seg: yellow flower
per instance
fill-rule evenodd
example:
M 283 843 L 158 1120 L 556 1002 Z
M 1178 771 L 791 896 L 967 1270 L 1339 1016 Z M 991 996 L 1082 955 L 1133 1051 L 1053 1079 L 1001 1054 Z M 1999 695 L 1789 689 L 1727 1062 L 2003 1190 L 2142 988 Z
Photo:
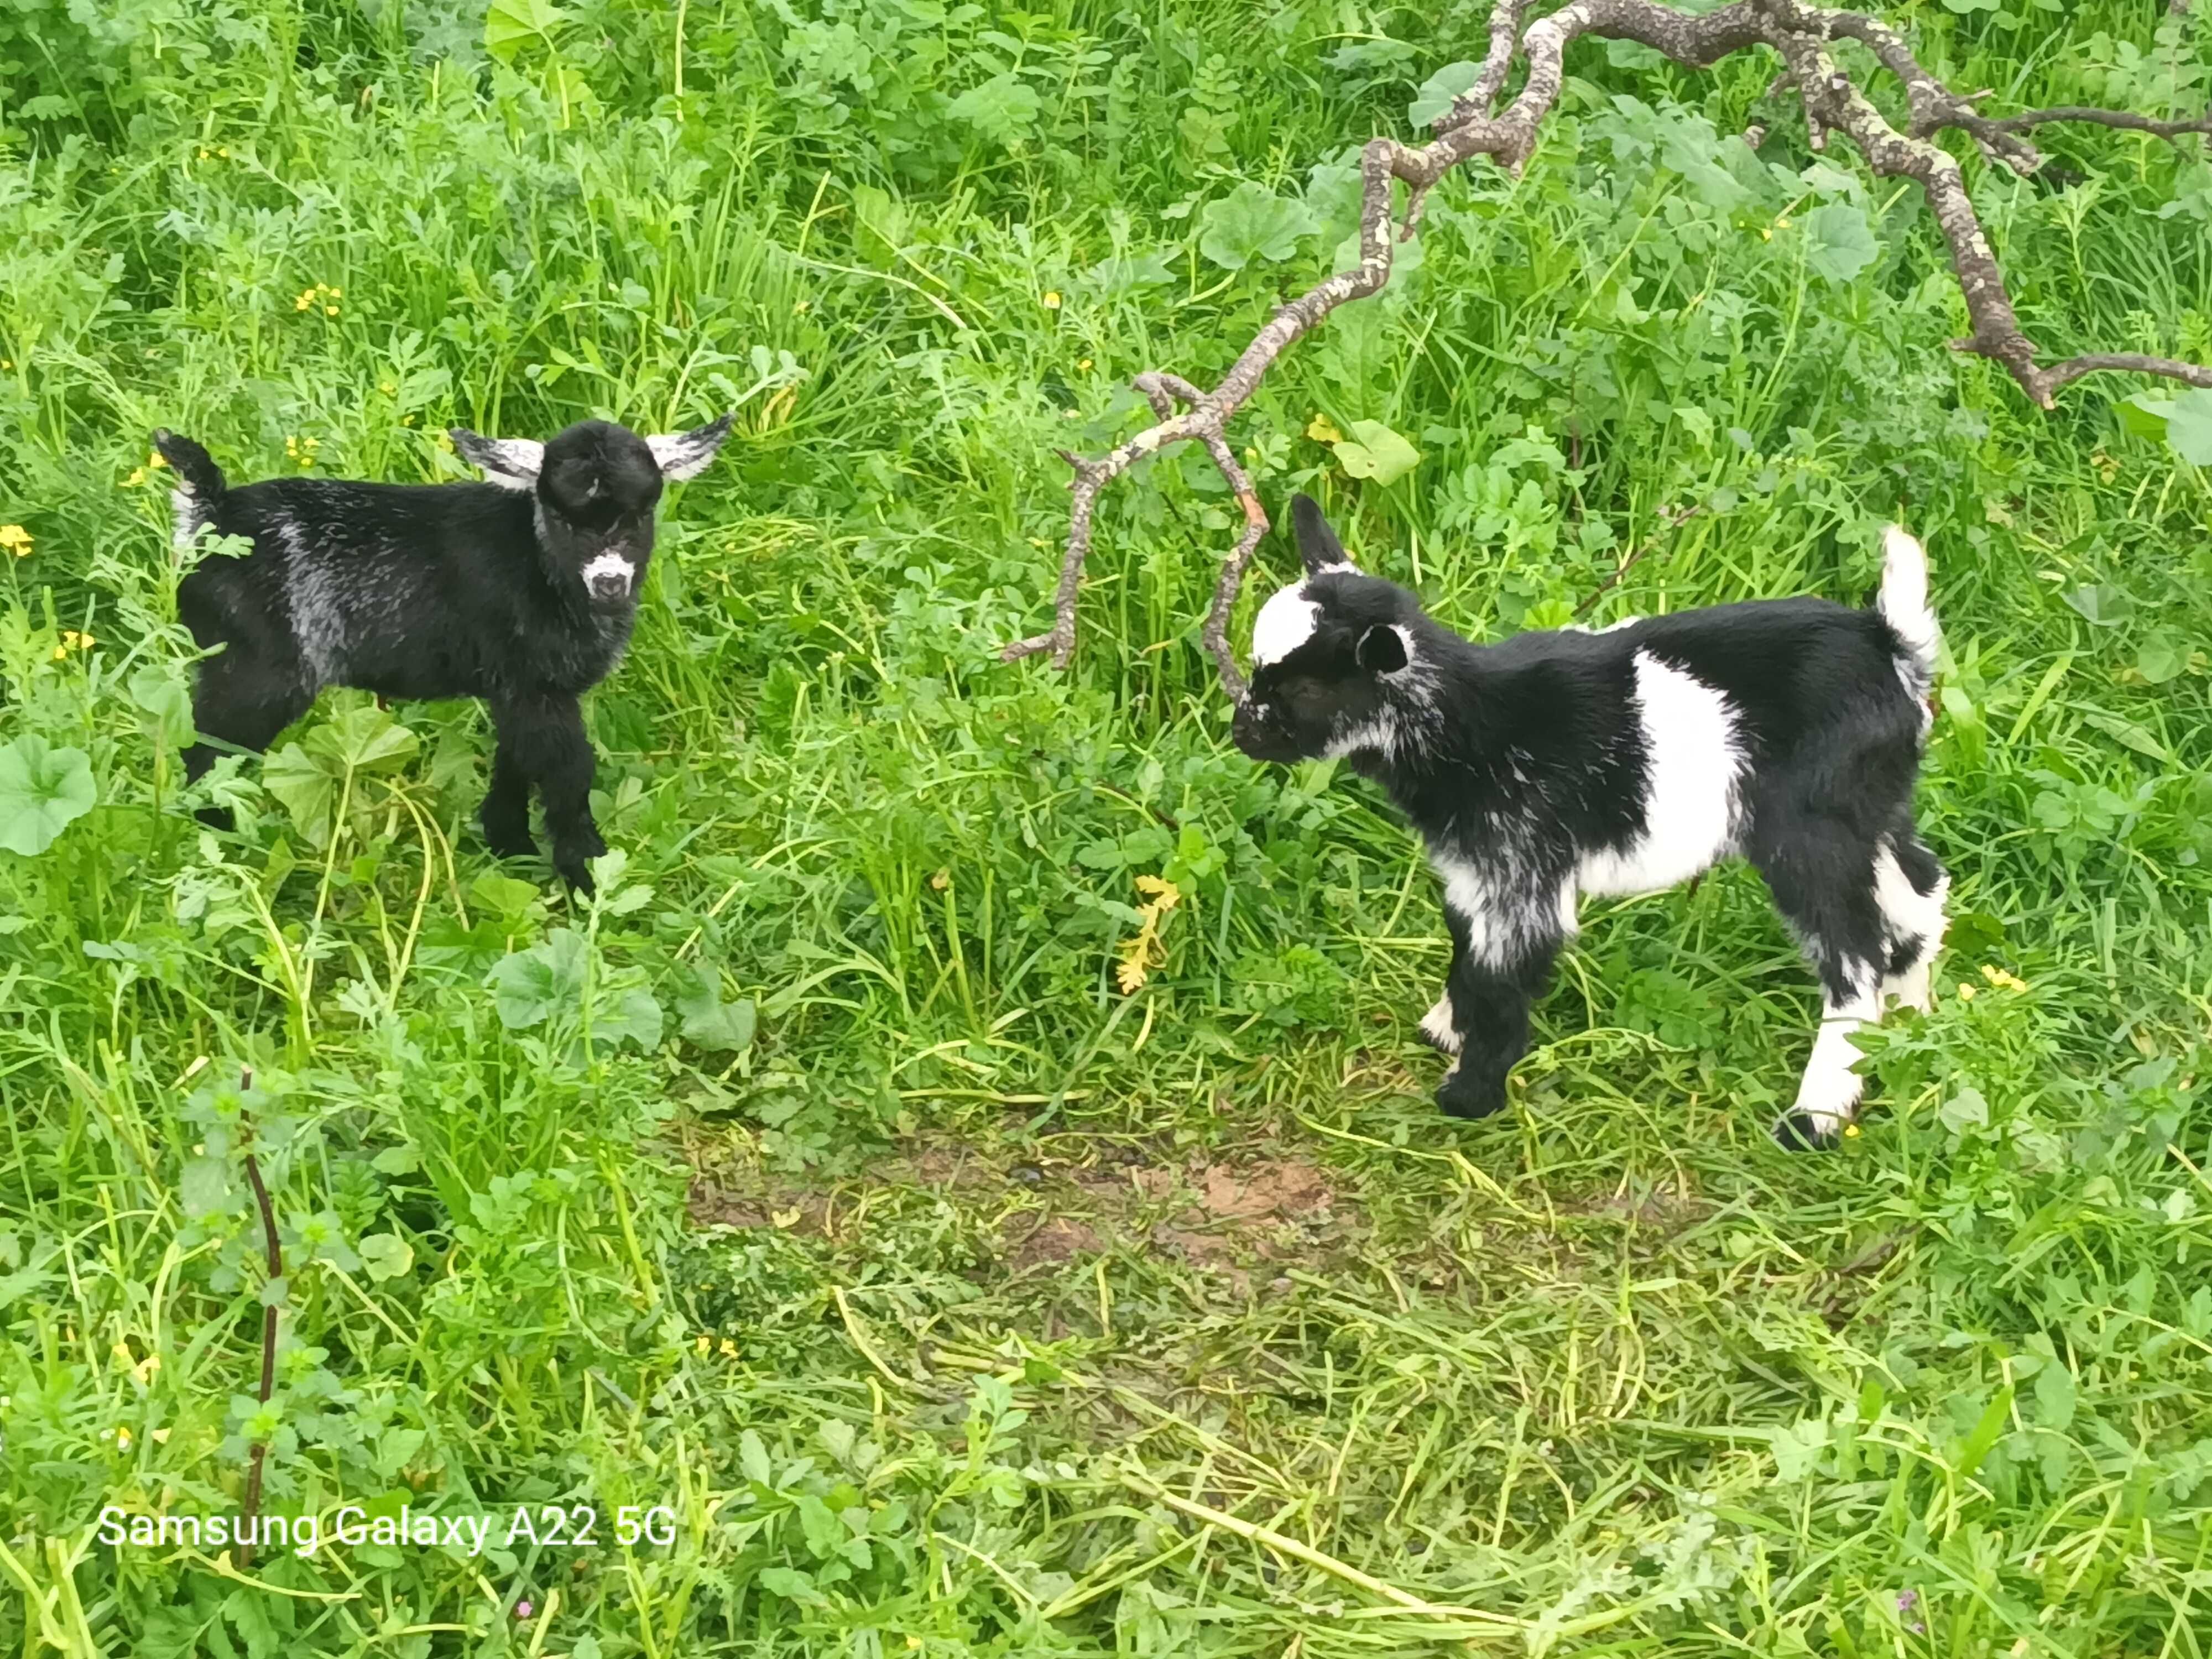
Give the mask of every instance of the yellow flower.
M 65 629 L 60 635 L 60 641 L 54 649 L 52 655 L 54 661 L 64 660 L 72 650 L 87 651 L 98 643 L 94 636 Z
M 119 1427 L 114 1431 L 118 1450 L 128 1451 L 132 1444 L 132 1437 L 128 1428 Z
M 1332 444 L 1342 441 L 1343 434 L 1325 414 L 1316 413 L 1305 430 L 1305 436 L 1316 441 Z
M 1858 1138 L 1862 1133 L 1860 1127 L 1856 1123 L 1850 1123 L 1845 1126 L 1842 1132 L 1844 1138 Z
M 1962 981 L 1958 987 L 1958 995 L 1963 1000 L 1971 1000 L 1977 994 L 1977 988 L 1969 982 Z
M 147 475 L 146 469 L 142 467 L 133 471 L 125 479 L 126 488 L 133 488 L 143 484 Z
M 1042 296 L 1041 302 L 1045 308 L 1055 310 L 1060 308 L 1062 301 L 1060 295 L 1056 291 L 1048 290 Z
M 19 524 L 0 525 L 0 548 L 4 548 L 18 558 L 27 556 L 33 550 L 33 538 L 25 528 Z
M 2025 992 L 2028 988 L 2026 982 L 2001 968 L 1984 963 L 1980 971 L 1991 986 L 2016 992 Z
M 695 1340 L 696 1351 L 703 1356 L 709 1351 L 713 1339 L 708 1334 L 702 1333 Z
M 164 468 L 167 465 L 166 459 L 157 449 L 150 452 L 146 465 L 150 470 Z
M 1786 214 L 1778 217 L 1776 222 L 1776 228 L 1788 228 L 1791 222 Z
M 735 1358 L 739 1352 L 732 1340 L 725 1337 L 720 1343 L 719 1352 L 721 1356 L 727 1358 Z
M 1077 366 L 1079 372 L 1088 372 L 1093 368 L 1093 360 L 1088 357 L 1079 360 Z

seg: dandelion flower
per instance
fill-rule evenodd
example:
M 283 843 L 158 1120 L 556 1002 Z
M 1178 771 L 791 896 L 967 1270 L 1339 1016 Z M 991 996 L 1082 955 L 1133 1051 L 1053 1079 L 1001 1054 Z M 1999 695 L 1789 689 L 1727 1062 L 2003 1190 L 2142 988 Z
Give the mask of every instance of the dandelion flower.
M 33 550 L 33 541 L 28 532 L 20 524 L 0 525 L 0 549 L 4 549 L 18 558 L 27 556 Z

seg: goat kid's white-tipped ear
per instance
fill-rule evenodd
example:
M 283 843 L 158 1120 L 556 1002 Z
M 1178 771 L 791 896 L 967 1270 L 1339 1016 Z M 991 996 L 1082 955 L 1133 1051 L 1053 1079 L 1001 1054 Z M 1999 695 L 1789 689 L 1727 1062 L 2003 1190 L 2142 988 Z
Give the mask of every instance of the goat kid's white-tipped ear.
M 1333 569 L 1353 569 L 1353 566 L 1334 532 L 1327 522 L 1317 502 L 1303 493 L 1293 497 L 1291 513 L 1296 541 L 1305 571 L 1311 576 Z
M 524 490 L 534 489 L 544 462 L 544 445 L 538 441 L 489 439 L 464 428 L 448 431 L 457 453 L 466 462 L 482 471 L 489 482 L 511 489 Z
M 684 481 L 697 476 L 712 461 L 730 432 L 735 416 L 732 411 L 713 422 L 682 434 L 648 436 L 646 441 L 665 477 L 671 481 Z
M 1361 638 L 1356 649 L 1356 660 L 1362 670 L 1372 673 L 1385 674 L 1402 671 L 1410 662 L 1410 653 L 1405 629 L 1395 624 L 1376 624 L 1370 627 Z

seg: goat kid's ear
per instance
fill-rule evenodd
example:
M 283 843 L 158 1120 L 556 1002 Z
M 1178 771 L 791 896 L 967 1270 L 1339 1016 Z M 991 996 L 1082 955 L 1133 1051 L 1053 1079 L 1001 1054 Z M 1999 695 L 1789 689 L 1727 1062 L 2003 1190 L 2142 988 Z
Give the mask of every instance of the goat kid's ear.
M 1355 658 L 1360 669 L 1370 673 L 1393 673 L 1406 668 L 1410 659 L 1405 636 L 1397 626 L 1391 624 L 1376 624 L 1370 627 L 1358 641 Z
M 646 441 L 665 479 L 682 482 L 695 477 L 705 469 L 725 442 L 735 418 L 733 410 L 707 424 L 681 434 L 648 436 Z
M 1333 568 L 1352 568 L 1352 564 L 1336 534 L 1327 522 L 1318 504 L 1310 496 L 1301 493 L 1293 498 L 1291 507 L 1295 537 L 1304 568 L 1310 576 Z
M 509 489 L 525 490 L 534 489 L 544 462 L 544 445 L 536 441 L 489 439 L 463 428 L 448 430 L 456 451 L 465 461 L 480 469 L 489 482 Z

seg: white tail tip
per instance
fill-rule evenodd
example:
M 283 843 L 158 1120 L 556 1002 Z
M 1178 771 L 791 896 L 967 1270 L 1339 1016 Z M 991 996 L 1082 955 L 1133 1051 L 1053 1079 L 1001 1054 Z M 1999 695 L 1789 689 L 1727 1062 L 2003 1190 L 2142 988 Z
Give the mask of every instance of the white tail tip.
M 1928 603 L 1928 561 L 1922 544 L 1901 527 L 1892 525 L 1884 532 L 1884 569 L 1875 605 L 1911 655 L 1919 676 L 1924 677 L 1933 672 L 1937 648 L 1938 626 Z

